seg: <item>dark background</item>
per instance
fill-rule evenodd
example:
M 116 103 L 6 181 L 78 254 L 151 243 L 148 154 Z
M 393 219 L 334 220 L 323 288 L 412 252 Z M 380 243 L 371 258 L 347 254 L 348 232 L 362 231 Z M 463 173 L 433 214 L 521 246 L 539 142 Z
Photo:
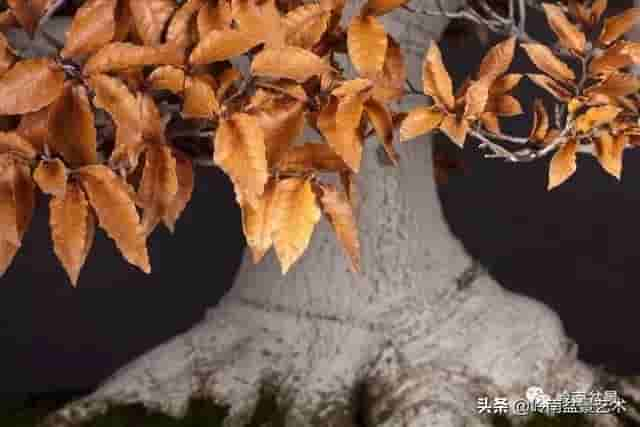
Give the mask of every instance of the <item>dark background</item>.
M 0 281 L 0 392 L 19 393 L 91 388 L 129 360 L 192 326 L 231 286 L 243 247 L 240 218 L 228 180 L 219 170 L 198 169 L 195 196 L 177 225 L 174 237 L 161 227 L 149 239 L 153 274 L 148 276 L 127 264 L 100 230 L 77 287 L 73 290 L 53 253 L 49 236 L 47 200 L 41 197 L 34 221 L 12 266 Z M 625 374 L 640 374 L 640 344 L 635 333 L 640 257 L 636 243 L 640 233 L 637 226 L 640 215 L 640 152 L 626 151 L 622 183 L 603 172 L 593 158 L 579 157 L 577 173 L 571 180 L 551 192 L 546 192 L 548 160 L 527 164 L 513 164 L 484 159 L 471 141 L 462 152 L 450 144 L 442 144 L 452 158 L 464 161 L 464 172 L 453 170 L 440 191 L 446 217 L 469 251 L 506 287 L 541 300 L 559 313 L 570 336 L 578 342 L 582 359 Z M 465 38 L 463 48 L 449 39 L 441 43 L 446 63 L 458 82 L 480 61 L 484 49 L 475 37 Z M 544 94 L 523 80 L 515 94 L 523 100 Z M 522 135 L 528 134 L 529 112 L 506 129 Z M 513 69 L 522 71 L 531 70 L 528 61 L 520 55 Z M 545 28 L 544 19 L 530 16 L 532 28 Z M 614 2 L 618 8 L 628 2 Z

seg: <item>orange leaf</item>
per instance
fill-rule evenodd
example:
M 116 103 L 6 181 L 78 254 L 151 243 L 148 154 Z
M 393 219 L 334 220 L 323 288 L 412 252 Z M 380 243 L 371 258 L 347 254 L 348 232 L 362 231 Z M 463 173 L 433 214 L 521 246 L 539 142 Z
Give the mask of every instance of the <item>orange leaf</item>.
M 572 95 L 570 91 L 560 84 L 551 78 L 546 75 L 542 74 L 527 74 L 530 80 L 532 80 L 535 84 L 544 89 L 555 97 L 559 100 L 564 102 L 568 102 L 571 98 Z
M 129 0 L 128 2 L 130 11 L 138 34 L 145 45 L 155 45 L 160 43 L 162 35 L 166 27 L 168 22 L 177 6 L 173 0 Z
M 232 8 L 232 16 L 241 31 L 251 34 L 252 38 L 264 43 L 267 48 L 283 46 L 285 37 L 285 29 L 281 23 L 281 16 L 276 4 L 276 0 L 232 0 L 231 4 Z
M 577 141 L 574 139 L 570 139 L 556 151 L 551 160 L 549 170 L 549 175 L 548 190 L 551 190 L 564 182 L 574 174 L 576 170 L 576 159 Z
M 510 38 L 492 47 L 485 56 L 479 68 L 477 77 L 479 81 L 482 77 L 488 77 L 492 80 L 506 73 L 512 62 L 515 50 L 516 41 L 516 37 L 510 37 Z
M 423 77 L 423 87 L 424 93 L 432 97 L 438 105 L 445 108 L 449 111 L 453 111 L 455 107 L 455 100 L 453 94 L 453 86 L 452 81 L 443 63 L 441 53 L 435 41 L 432 41 L 430 47 L 425 56 L 422 69 Z
M 197 36 L 194 23 L 194 18 L 203 5 L 207 4 L 206 0 L 188 0 L 176 11 L 168 26 L 166 36 L 166 41 L 169 43 L 173 43 L 185 49 L 190 47 L 196 42 Z
M 208 33 L 196 46 L 190 55 L 189 62 L 195 65 L 207 64 L 213 62 L 226 60 L 243 54 L 254 47 L 259 44 L 260 40 L 249 33 L 231 29 L 222 31 L 214 30 Z
M 322 210 L 327 217 L 334 230 L 339 241 L 349 257 L 353 271 L 360 272 L 360 245 L 357 224 L 353 210 L 347 196 L 344 192 L 339 190 L 334 186 L 325 184 L 320 186 L 322 195 L 320 201 Z
M 175 225 L 191 198 L 194 186 L 194 174 L 192 162 L 189 158 L 176 150 L 174 150 L 173 155 L 175 160 L 178 188 L 176 194 L 168 208 L 166 213 L 162 219 L 167 228 L 173 233 L 175 228 Z
M 623 97 L 634 93 L 640 91 L 640 79 L 632 74 L 619 72 L 612 73 L 603 81 L 586 89 L 584 93 L 587 95 L 596 94 L 601 94 L 613 97 Z
M 230 2 L 223 0 L 214 3 L 206 3 L 200 9 L 197 16 L 197 26 L 199 35 L 202 40 L 209 32 L 215 30 L 223 30 L 230 29 L 232 22 L 232 16 Z
M 63 162 L 57 158 L 50 161 L 40 161 L 32 177 L 40 189 L 47 194 L 58 197 L 64 197 L 67 186 L 67 170 Z
M 17 20 L 30 36 L 33 36 L 41 18 L 42 18 L 55 0 L 8 0 L 7 3 Z
M 405 141 L 409 140 L 431 131 L 439 127 L 445 115 L 436 107 L 427 107 L 419 106 L 410 111 L 407 116 L 402 122 L 400 129 L 400 140 Z
M 480 117 L 480 121 L 481 121 L 486 130 L 496 135 L 500 135 L 502 133 L 499 120 L 496 114 L 492 112 L 484 112 Z
M 253 207 L 247 203 L 241 205 L 243 230 L 247 243 L 252 254 L 253 262 L 258 263 L 263 257 L 273 244 L 273 231 L 274 221 L 273 211 L 274 205 L 275 185 L 273 181 L 269 181 L 265 186 L 264 194 L 257 199 L 256 207 Z
M 382 71 L 376 79 L 374 88 L 371 96 L 384 102 L 390 102 L 399 100 L 405 93 L 404 87 L 407 74 L 402 51 L 397 43 L 392 37 L 387 36 L 387 43 L 386 56 Z
M 182 93 L 185 89 L 185 71 L 179 68 L 172 66 L 162 66 L 157 68 L 147 77 L 147 81 L 153 90 L 168 90 L 173 93 L 176 94 Z
M 337 125 L 336 118 L 338 107 L 338 98 L 332 97 L 330 101 L 320 112 L 317 119 L 317 124 L 318 128 L 327 141 L 329 145 L 344 161 L 355 173 L 359 171 L 362 155 L 362 142 L 359 134 L 357 128 L 351 128 L 341 132 Z
M 151 269 L 148 256 L 145 239 L 139 224 L 139 217 L 133 200 L 125 182 L 104 165 L 91 165 L 83 167 L 79 170 L 80 181 L 88 196 L 91 205 L 95 211 L 98 218 L 99 224 L 114 241 L 116 245 L 126 260 L 146 273 L 150 273 Z
M 116 27 L 116 8 L 117 0 L 89 0 L 82 5 L 75 14 L 69 30 L 66 37 L 65 45 L 61 52 L 63 59 L 94 52 L 112 41 L 115 35 Z
M 393 145 L 393 122 L 391 114 L 384 104 L 374 99 L 369 99 L 364 104 L 364 108 L 371 123 L 384 149 L 392 163 L 397 166 L 399 161 L 399 157 Z
M 41 58 L 19 61 L 0 78 L 0 115 L 14 115 L 37 111 L 53 102 L 62 93 L 64 81 L 64 72 L 50 59 Z
M 24 137 L 20 134 L 13 132 L 0 132 L 0 153 L 9 153 L 15 156 L 19 156 L 28 160 L 33 160 L 38 154 L 37 149 Z
M 453 115 L 446 115 L 442 121 L 440 125 L 440 129 L 448 136 L 450 140 L 459 146 L 463 147 L 467 134 L 469 130 L 469 122 L 466 120 L 457 118 Z
M 510 95 L 500 95 L 502 96 L 495 97 L 491 99 L 487 107 L 487 110 L 492 112 L 498 115 L 498 116 L 509 117 L 522 114 L 523 112 L 520 102 L 517 99 Z
M 605 19 L 603 28 L 599 38 L 600 43 L 607 45 L 613 42 L 629 31 L 637 22 L 640 18 L 640 8 L 635 8 L 626 9 L 623 13 L 616 16 L 610 17 Z
M 84 192 L 77 183 L 71 182 L 64 196 L 57 196 L 52 198 L 49 205 L 50 213 L 50 229 L 55 253 L 66 271 L 73 286 L 76 286 L 80 272 L 85 262 L 94 240 L 95 220 L 91 212 Z
M 88 59 L 84 67 L 84 73 L 87 74 L 114 72 L 150 65 L 172 65 L 179 66 L 183 64 L 185 60 L 184 50 L 174 44 L 164 44 L 152 46 L 139 46 L 131 43 L 119 42 L 115 42 L 105 46 Z
M 385 61 L 388 40 L 383 25 L 373 16 L 356 16 L 352 20 L 349 26 L 347 34 L 347 44 L 349 56 L 354 66 L 360 75 L 368 78 L 373 78 L 381 72 Z
M 523 76 L 522 74 L 515 74 L 507 74 L 495 80 L 489 90 L 489 96 L 497 96 L 505 94 L 509 92 L 517 86 L 521 80 Z
M 220 106 L 217 100 L 215 89 L 206 79 L 207 75 L 202 76 L 190 76 L 186 78 L 184 90 L 184 100 L 182 112 L 183 117 L 188 118 L 202 118 L 211 119 L 216 115 L 220 113 Z
M 14 64 L 16 60 L 16 55 L 14 51 L 11 47 L 5 36 L 0 33 L 0 76 L 4 75 Z
M 465 107 L 463 115 L 464 118 L 472 120 L 478 117 L 485 109 L 487 105 L 489 90 L 489 85 L 492 79 L 491 74 L 481 79 L 470 84 L 465 94 Z
M 70 82 L 66 82 L 62 95 L 50 106 L 48 122 L 50 137 L 48 141 L 52 150 L 60 154 L 71 166 L 79 166 L 96 163 L 97 161 L 95 120 L 93 110 L 89 102 L 85 88 L 79 85 L 75 86 Z M 68 125 L 73 122 L 73 126 Z
M 330 16 L 329 12 L 324 10 L 319 4 L 304 4 L 287 13 L 283 19 L 282 24 L 285 28 L 285 40 L 286 44 L 303 48 L 310 49 L 318 43 L 327 30 Z
M 534 109 L 533 124 L 531 132 L 529 138 L 534 141 L 539 142 L 544 140 L 549 130 L 550 126 L 550 121 L 549 116 L 541 99 L 536 99 L 534 102 Z
M 611 123 L 620 113 L 622 109 L 609 105 L 599 106 L 590 108 L 583 114 L 577 117 L 575 123 L 575 127 L 578 132 L 586 133 L 603 125 Z
M 221 120 L 214 139 L 214 162 L 223 169 L 233 182 L 239 204 L 246 203 L 256 206 L 258 198 L 262 195 L 268 176 L 267 164 L 264 137 L 264 133 L 255 117 L 242 113 L 235 113 L 228 119 Z
M 406 4 L 410 0 L 367 0 L 366 4 L 362 7 L 362 15 L 374 15 L 378 16 L 383 15 L 393 10 Z
M 577 27 L 568 20 L 562 9 L 558 6 L 547 3 L 543 3 L 542 6 L 546 15 L 549 25 L 558 38 L 560 43 L 561 44 L 568 49 L 578 53 L 583 53 L 586 43 L 586 36 Z
M 314 76 L 318 76 L 333 69 L 330 65 L 312 52 L 298 47 L 289 46 L 281 48 L 264 49 L 254 57 L 251 66 L 251 74 L 258 76 L 263 76 L 275 78 L 287 78 L 302 83 Z
M 279 158 L 275 167 L 282 172 L 296 173 L 321 172 L 340 172 L 348 170 L 347 166 L 341 158 L 326 143 L 306 143 L 289 147 Z
M 521 45 L 525 50 L 532 61 L 538 68 L 555 79 L 568 82 L 575 80 L 575 74 L 572 69 L 554 55 L 552 51 L 547 47 L 538 43 L 528 43 Z
M 283 275 L 289 270 L 292 264 L 300 258 L 309 244 L 314 228 L 321 216 L 316 197 L 309 180 L 301 178 L 289 178 L 279 181 L 276 185 L 272 211 L 273 231 L 273 241 L 276 253 L 280 261 Z
M 600 138 L 595 140 L 596 152 L 596 156 L 601 166 L 605 171 L 619 180 L 621 179 L 622 168 L 623 164 L 623 152 L 628 141 L 629 137 L 623 134 L 614 137 L 613 138 L 609 132 L 600 132 Z

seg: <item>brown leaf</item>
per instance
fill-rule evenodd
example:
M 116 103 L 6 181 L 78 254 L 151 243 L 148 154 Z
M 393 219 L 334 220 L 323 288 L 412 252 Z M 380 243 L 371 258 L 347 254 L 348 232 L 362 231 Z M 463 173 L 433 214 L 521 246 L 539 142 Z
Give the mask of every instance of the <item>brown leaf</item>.
M 382 71 L 375 81 L 375 85 L 372 93 L 372 97 L 385 102 L 397 101 L 404 96 L 405 90 L 404 90 L 407 74 L 402 51 L 397 43 L 392 37 L 388 36 L 386 56 Z
M 510 38 L 494 46 L 485 56 L 479 68 L 477 79 L 479 80 L 485 77 L 495 80 L 499 76 L 503 75 L 509 68 L 512 62 L 515 50 L 516 41 L 516 37 L 510 37 Z
M 608 76 L 605 80 L 584 90 L 585 95 L 597 94 L 601 94 L 613 97 L 620 97 L 632 94 L 640 90 L 640 80 L 632 74 L 619 72 L 614 72 Z
M 15 196 L 15 182 L 17 173 L 14 160 L 5 155 L 0 158 L 0 241 L 6 241 L 17 247 L 21 247 L 21 237 L 18 230 L 17 219 L 17 206 Z
M 592 3 L 591 10 L 591 20 L 593 26 L 599 21 L 606 10 L 608 5 L 608 0 L 596 0 Z
M 362 15 L 373 15 L 378 16 L 383 15 L 393 10 L 406 4 L 410 0 L 367 0 L 366 4 L 362 7 Z
M 536 99 L 534 102 L 534 109 L 533 124 L 529 139 L 538 142 L 543 141 L 547 135 L 550 127 L 550 119 L 543 102 L 541 99 Z
M 361 16 L 355 15 L 348 28 L 347 37 L 347 46 L 350 59 L 360 76 L 370 78 L 374 78 L 382 71 L 386 56 L 386 52 L 388 40 L 384 27 L 374 16 Z
M 225 96 L 227 92 L 234 86 L 234 82 L 242 79 L 243 77 L 242 73 L 233 67 L 229 67 L 224 70 L 221 74 L 217 76 L 218 87 L 216 93 L 218 100 L 222 100 Z
M 493 77 L 489 75 L 477 81 L 471 83 L 465 94 L 465 108 L 463 114 L 463 118 L 472 120 L 478 117 L 485 109 L 487 105 L 489 90 L 489 86 Z
M 525 50 L 532 61 L 538 68 L 552 77 L 557 80 L 568 82 L 575 80 L 575 74 L 572 69 L 554 55 L 552 51 L 547 47 L 538 43 L 527 43 L 521 45 Z
M 634 50 L 632 46 L 637 43 L 625 41 L 619 41 L 612 46 L 605 50 L 601 56 L 595 58 L 590 62 L 588 71 L 590 76 L 608 75 L 613 72 L 617 71 L 634 63 L 634 58 L 629 51 L 630 46 L 632 51 Z
M 601 126 L 612 122 L 620 113 L 622 109 L 609 105 L 604 105 L 590 108 L 583 114 L 577 117 L 575 123 L 575 127 L 578 132 L 586 133 Z
M 150 65 L 168 65 L 181 66 L 185 61 L 185 55 L 183 49 L 174 44 L 164 44 L 152 46 L 141 46 L 130 43 L 122 42 L 115 42 L 105 46 L 89 58 L 84 67 L 83 72 L 88 75 L 97 73 L 116 72 L 132 68 Z
M 14 64 L 17 58 L 14 51 L 11 47 L 5 36 L 0 33 L 0 76 L 4 75 Z
M 253 262 L 258 263 L 263 257 L 273 244 L 273 233 L 274 219 L 273 210 L 274 206 L 275 184 L 273 181 L 269 181 L 265 186 L 264 194 L 257 199 L 257 203 L 254 208 L 250 204 L 246 203 L 241 206 L 242 214 L 242 222 L 243 230 L 247 243 L 252 254 Z
M 640 8 L 635 7 L 625 10 L 624 12 L 618 15 L 611 17 L 605 19 L 603 28 L 599 38 L 600 43 L 607 45 L 615 41 L 630 30 L 637 22 L 640 18 Z
M 23 60 L 18 62 L 0 78 L 0 115 L 17 115 L 37 111 L 53 102 L 62 93 L 64 81 L 64 73 L 51 59 L 40 58 Z
M 73 20 L 66 36 L 65 45 L 61 52 L 63 59 L 94 52 L 112 41 L 115 35 L 116 27 L 116 10 L 117 0 L 89 0 L 81 6 L 75 14 Z
M 236 30 L 225 30 L 223 31 L 215 30 L 208 33 L 207 36 L 198 43 L 192 52 L 189 58 L 190 63 L 196 65 L 206 64 L 218 61 L 226 60 L 243 54 L 257 45 L 261 41 L 249 33 Z
M 463 147 L 467 134 L 469 130 L 469 122 L 466 120 L 457 118 L 453 115 L 446 115 L 442 121 L 440 125 L 440 129 L 448 136 L 450 140 L 459 146 Z
M 195 26 L 195 19 L 199 10 L 207 3 L 206 0 L 188 0 L 176 11 L 168 26 L 166 36 L 166 41 L 177 45 L 185 49 L 189 48 L 195 44 L 198 37 Z
M 254 57 L 251 66 L 251 74 L 258 76 L 262 76 L 276 78 L 287 78 L 302 83 L 314 76 L 318 76 L 332 69 L 330 65 L 312 52 L 298 47 L 289 46 L 281 48 L 264 49 Z
M 64 197 L 67 186 L 67 170 L 63 162 L 57 158 L 49 161 L 41 161 L 35 170 L 33 176 L 34 181 L 43 192 L 50 195 L 58 197 Z
M 284 45 L 285 35 L 285 29 L 281 23 L 281 16 L 274 0 L 232 0 L 231 4 L 232 8 L 232 15 L 237 24 L 239 29 L 244 32 L 249 33 L 260 42 L 264 42 L 266 48 L 272 47 L 276 48 Z
M 0 153 L 9 153 L 14 156 L 19 156 L 27 160 L 33 160 L 38 154 L 38 150 L 24 137 L 20 134 L 15 132 L 0 132 Z
M 47 107 L 31 113 L 27 113 L 21 116 L 19 124 L 16 133 L 28 141 L 37 151 L 41 151 L 48 140 L 49 135 L 48 120 L 48 112 L 49 108 Z
M 99 74 L 91 77 L 90 84 L 95 93 L 94 104 L 97 108 L 101 108 L 108 112 L 116 125 L 115 149 L 111 156 L 111 162 L 117 165 L 122 163 L 131 168 L 135 168 L 140 151 L 143 145 L 142 136 L 142 121 L 140 105 L 138 101 L 121 80 L 105 75 Z
M 175 160 L 177 182 L 178 188 L 176 193 L 163 218 L 164 223 L 171 233 L 174 233 L 175 225 L 191 198 L 194 186 L 194 175 L 193 166 L 190 158 L 174 149 L 173 155 Z
M 527 77 L 540 87 L 544 89 L 555 97 L 559 100 L 564 102 L 568 102 L 571 98 L 572 95 L 571 92 L 559 83 L 554 80 L 546 75 L 542 74 L 527 74 Z
M 619 180 L 621 179 L 622 168 L 623 164 L 623 152 L 628 141 L 629 137 L 623 134 L 614 137 L 613 138 L 609 132 L 601 132 L 599 138 L 595 140 L 596 156 L 601 166 L 605 171 Z
M 356 127 L 345 132 L 341 132 L 337 126 L 336 119 L 338 108 L 338 98 L 332 97 L 330 101 L 320 112 L 317 119 L 317 125 L 319 129 L 329 145 L 344 161 L 355 173 L 359 171 L 362 155 L 362 142 Z
M 7 3 L 16 18 L 20 24 L 27 32 L 31 36 L 33 36 L 41 18 L 43 17 L 53 2 L 53 0 L 8 0 Z
M 410 111 L 407 116 L 402 122 L 400 129 L 400 141 L 407 141 L 414 138 L 431 131 L 439 127 L 445 115 L 436 106 L 430 107 L 419 106 Z
M 556 151 L 551 160 L 549 170 L 549 175 L 548 190 L 551 190 L 564 182 L 574 174 L 576 170 L 576 159 L 577 141 L 574 139 L 570 139 Z
M 542 6 L 546 15 L 549 25 L 558 38 L 561 45 L 568 49 L 578 53 L 583 53 L 586 43 L 586 37 L 576 26 L 569 21 L 560 7 L 549 3 L 543 3 Z
M 71 182 L 64 196 L 56 196 L 52 198 L 49 205 L 50 211 L 50 222 L 51 236 L 55 253 L 66 271 L 73 286 L 76 286 L 80 272 L 85 262 L 94 240 L 95 220 L 91 211 L 85 195 L 79 184 Z
M 285 40 L 286 44 L 300 47 L 306 49 L 310 49 L 318 43 L 327 30 L 330 16 L 330 12 L 326 11 L 318 4 L 311 3 L 302 5 L 292 10 L 286 14 L 282 21 L 285 31 Z
M 182 111 L 183 118 L 202 118 L 211 119 L 216 115 L 220 113 L 220 106 L 217 100 L 215 89 L 207 80 L 204 76 L 190 76 L 186 78 L 184 89 L 184 101 Z
M 214 161 L 230 178 L 233 182 L 239 204 L 248 203 L 255 207 L 258 202 L 258 198 L 262 195 L 268 177 L 268 173 L 264 137 L 264 133 L 256 118 L 244 113 L 235 113 L 228 119 L 221 120 L 214 139 Z
M 425 56 L 422 69 L 423 77 L 423 87 L 424 93 L 432 97 L 438 105 L 445 108 L 449 111 L 453 111 L 455 107 L 455 100 L 453 94 L 453 83 L 443 63 L 441 53 L 435 41 L 432 41 L 430 47 Z
M 162 35 L 166 27 L 168 22 L 177 6 L 173 0 L 129 0 L 129 6 L 133 20 L 137 33 L 140 37 L 145 45 L 155 45 L 160 43 Z
M 331 148 L 328 144 L 322 143 L 306 143 L 289 147 L 279 158 L 275 166 L 279 171 L 293 173 L 326 172 L 340 172 L 348 170 L 348 166 L 344 162 Z
M 136 203 L 144 209 L 141 222 L 142 232 L 146 235 L 150 234 L 162 218 L 166 216 L 178 190 L 178 179 L 176 169 L 176 162 L 172 154 L 170 147 L 164 144 L 150 144 L 145 152 L 145 163 L 141 181 L 137 191 Z
M 517 86 L 521 80 L 523 76 L 522 74 L 513 74 L 507 74 L 495 80 L 489 90 L 489 96 L 497 96 L 505 94 L 509 92 Z
M 364 108 L 370 121 L 373 126 L 380 141 L 392 163 L 397 166 L 399 161 L 399 157 L 393 145 L 393 123 L 391 114 L 384 104 L 374 99 L 369 99 L 364 104 Z
M 170 66 L 164 66 L 158 67 L 147 77 L 147 81 L 150 87 L 155 90 L 167 90 L 175 94 L 182 93 L 185 89 L 185 72 L 180 68 L 168 65 Z
M 346 194 L 334 186 L 325 184 L 320 186 L 322 195 L 320 199 L 320 203 L 322 210 L 327 217 L 334 230 L 339 241 L 350 259 L 353 271 L 360 272 L 360 245 L 357 224 L 353 210 Z
M 517 99 L 510 95 L 502 95 L 497 97 L 492 98 L 487 106 L 487 110 L 492 112 L 500 116 L 505 117 L 509 117 L 522 114 L 523 112 L 520 102 Z
M 89 165 L 81 168 L 78 173 L 81 183 L 98 218 L 99 224 L 114 241 L 116 245 L 126 260 L 146 273 L 150 273 L 151 269 L 148 256 L 145 239 L 140 226 L 138 213 L 126 183 L 107 167 L 102 165 Z
M 95 117 L 84 87 L 79 85 L 74 86 L 71 82 L 67 82 L 62 95 L 52 104 L 49 110 L 48 124 L 50 137 L 48 142 L 51 149 L 62 156 L 71 166 L 79 166 L 97 163 Z M 73 126 L 68 125 L 73 122 Z
M 273 225 L 273 241 L 276 253 L 280 261 L 283 275 L 289 270 L 292 264 L 300 258 L 309 244 L 314 228 L 321 216 L 316 197 L 309 180 L 301 178 L 288 178 L 280 181 L 276 184 L 272 217 Z
M 502 133 L 498 117 L 495 113 L 491 112 L 484 112 L 480 117 L 480 121 L 481 121 L 486 130 L 496 135 L 500 135 Z
M 229 2 L 225 0 L 221 0 L 215 3 L 205 3 L 200 9 L 197 15 L 197 26 L 200 39 L 204 38 L 208 33 L 214 30 L 223 30 L 230 29 L 232 24 L 232 19 L 231 6 Z

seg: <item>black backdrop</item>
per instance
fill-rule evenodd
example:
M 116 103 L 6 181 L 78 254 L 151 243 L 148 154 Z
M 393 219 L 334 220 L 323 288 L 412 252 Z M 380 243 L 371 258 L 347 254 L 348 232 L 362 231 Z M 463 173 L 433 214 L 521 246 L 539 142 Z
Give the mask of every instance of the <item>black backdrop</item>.
M 71 288 L 50 247 L 46 199 L 40 198 L 36 217 L 10 270 L 0 280 L 0 392 L 34 392 L 91 387 L 131 359 L 189 327 L 202 316 L 205 308 L 215 303 L 231 285 L 243 248 L 240 219 L 229 183 L 219 170 L 198 170 L 195 197 L 177 226 L 174 237 L 163 228 L 155 232 L 150 241 L 153 272 L 149 277 L 122 261 L 112 242 L 100 231 L 76 289 Z M 626 373 L 639 373 L 640 345 L 635 333 L 640 257 L 637 246 L 640 211 L 640 152 L 626 152 L 622 184 L 607 176 L 591 158 L 579 159 L 577 174 L 567 183 L 550 193 L 545 190 L 547 161 L 518 165 L 483 159 L 471 142 L 462 152 L 447 144 L 447 151 L 465 161 L 469 170 L 464 174 L 452 174 L 447 185 L 440 187 L 444 210 L 452 228 L 472 254 L 480 259 L 500 282 L 508 288 L 542 300 L 559 313 L 571 337 L 577 340 L 582 359 Z M 462 48 L 444 40 L 445 61 L 459 82 L 483 56 L 478 40 L 466 39 Z M 517 89 L 521 100 L 543 95 L 526 81 Z M 529 127 L 521 119 L 511 128 L 515 133 L 526 134 Z M 529 62 L 520 55 L 514 69 L 526 70 Z M 532 15 L 532 27 L 544 28 L 544 20 Z

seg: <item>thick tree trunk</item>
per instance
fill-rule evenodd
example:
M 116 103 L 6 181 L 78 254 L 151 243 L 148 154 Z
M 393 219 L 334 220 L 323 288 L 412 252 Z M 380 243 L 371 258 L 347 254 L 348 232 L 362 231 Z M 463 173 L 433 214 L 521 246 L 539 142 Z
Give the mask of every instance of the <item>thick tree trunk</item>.
M 285 277 L 272 253 L 256 266 L 247 254 L 233 289 L 194 328 L 152 351 L 117 372 L 92 395 L 71 404 L 49 419 L 50 425 L 61 426 L 90 417 L 112 403 L 139 402 L 175 415 L 182 414 L 190 397 L 204 394 L 231 405 L 230 425 L 240 425 L 252 411 L 262 382 L 276 382 L 282 395 L 289 398 L 288 425 L 352 426 L 354 412 L 360 411 L 368 426 L 441 426 L 486 425 L 489 420 L 476 412 L 476 399 L 481 396 L 523 398 L 527 387 L 537 385 L 552 395 L 562 390 L 587 391 L 600 379 L 592 369 L 576 359 L 576 345 L 566 336 L 558 316 L 540 302 L 506 291 L 478 267 L 451 233 L 443 217 L 432 173 L 432 153 L 429 137 L 399 146 L 401 164 L 396 169 L 380 163 L 375 141 L 368 141 L 358 182 L 361 195 L 359 221 L 363 263 L 362 274 L 350 274 L 347 260 L 325 221 L 316 230 L 307 253 Z M 446 23 L 438 19 L 412 18 L 400 11 L 386 29 L 400 40 L 406 49 L 412 81 L 420 81 L 420 61 L 431 34 L 439 34 Z M 601 423 L 611 419 L 600 416 Z

